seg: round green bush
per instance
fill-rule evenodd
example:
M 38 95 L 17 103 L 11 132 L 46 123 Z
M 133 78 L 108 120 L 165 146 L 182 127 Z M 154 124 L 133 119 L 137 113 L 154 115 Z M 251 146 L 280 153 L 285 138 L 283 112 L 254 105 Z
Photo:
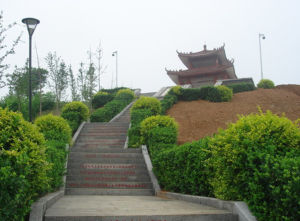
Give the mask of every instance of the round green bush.
M 30 206 L 39 194 L 45 193 L 49 188 L 49 179 L 47 176 L 47 171 L 51 168 L 46 161 L 44 140 L 43 136 L 34 125 L 24 120 L 21 114 L 12 112 L 5 109 L 0 108 L 0 197 L 0 214 L 1 220 L 6 220 L 17 221 L 24 220 L 24 216 L 30 211 Z
M 125 100 L 130 101 L 132 101 L 133 100 L 135 96 L 133 91 L 129 89 L 120 89 L 117 93 L 115 97 L 117 99 Z
M 253 114 L 246 116 L 240 116 L 238 121 L 234 124 L 229 125 L 228 129 L 222 130 L 212 139 L 210 144 L 212 156 L 209 161 L 210 166 L 214 172 L 210 180 L 215 196 L 222 199 L 231 200 L 242 200 L 248 203 L 250 208 L 258 220 L 297 220 L 300 216 L 300 203 L 299 199 L 300 191 L 299 185 L 300 177 L 300 131 L 299 126 L 285 117 L 280 117 L 269 112 L 265 113 Z
M 274 82 L 268 79 L 262 79 L 257 85 L 258 88 L 270 89 L 275 87 L 274 83 L 272 83 Z
M 105 92 L 100 91 L 100 92 L 97 93 L 93 96 L 92 101 L 92 107 L 95 109 L 97 109 L 104 106 L 107 103 L 111 101 L 114 97 L 112 94 Z
M 231 101 L 233 94 L 233 93 L 232 89 L 225 86 L 223 85 L 218 86 L 216 87 L 219 92 L 221 97 L 221 101 L 226 102 Z
M 152 115 L 157 115 L 161 113 L 161 105 L 158 99 L 151 97 L 144 97 L 142 96 L 134 103 L 131 109 L 132 112 L 132 110 L 141 109 L 150 109 L 152 113 Z
M 140 130 L 142 143 L 149 145 L 149 142 L 152 136 L 150 135 L 153 133 L 154 133 L 158 136 L 160 135 L 154 132 L 158 132 L 156 131 L 151 131 L 158 128 L 167 128 L 170 130 L 164 131 L 164 135 L 169 137 L 168 140 L 170 139 L 172 140 L 173 135 L 168 136 L 167 133 L 175 133 L 176 139 L 177 137 L 178 125 L 176 121 L 172 118 L 168 116 L 155 115 L 157 116 L 152 116 L 147 118 L 141 122 L 141 128 Z
M 181 95 L 182 91 L 182 90 L 181 86 L 177 85 L 178 86 L 174 86 L 169 90 L 168 95 L 177 95 L 175 96 Z
M 50 114 L 38 117 L 35 121 L 35 123 L 40 130 L 43 134 L 46 140 L 54 140 L 66 143 L 70 143 L 71 139 L 72 132 L 70 127 L 68 123 L 64 118 Z
M 75 133 L 77 129 L 80 125 L 82 122 L 87 120 L 89 115 L 89 110 L 87 106 L 81 102 L 77 101 L 73 101 L 73 102 L 68 103 L 62 108 L 62 112 L 61 116 L 68 121 L 73 133 Z

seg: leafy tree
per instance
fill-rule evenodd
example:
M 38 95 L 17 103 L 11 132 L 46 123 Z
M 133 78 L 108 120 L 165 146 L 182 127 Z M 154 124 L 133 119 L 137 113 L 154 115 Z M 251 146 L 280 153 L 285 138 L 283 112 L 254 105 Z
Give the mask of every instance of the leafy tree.
M 21 105 L 22 101 L 20 100 L 24 98 L 24 97 L 28 97 L 29 85 L 28 80 L 29 82 L 29 74 L 27 62 L 23 68 L 19 68 L 15 65 L 15 69 L 12 74 L 8 74 L 6 75 L 7 79 L 7 84 L 9 88 L 9 93 L 10 95 L 14 95 L 17 97 L 18 103 L 18 110 L 21 111 Z M 46 82 L 46 78 L 48 73 L 48 71 L 42 68 L 32 68 L 32 82 L 31 80 L 32 87 L 32 91 L 33 95 L 37 94 L 39 89 L 44 87 Z
M 88 96 L 87 85 L 85 71 L 84 63 L 82 61 L 80 64 L 80 67 L 78 71 L 77 83 L 79 90 L 81 101 L 86 101 L 88 100 L 87 97 Z
M 68 72 L 69 74 L 70 81 L 71 93 L 72 101 L 76 101 L 80 100 L 80 97 L 79 97 L 77 85 L 74 74 L 73 75 L 73 71 L 71 66 L 70 64 Z
M 6 58 L 10 55 L 14 54 L 15 52 L 15 48 L 19 42 L 22 34 L 21 34 L 17 37 L 15 41 L 13 41 L 12 45 L 9 46 L 5 45 L 5 40 L 7 31 L 12 28 L 16 25 L 16 22 L 12 23 L 5 27 L 3 23 L 3 13 L 1 10 L 0 15 L 0 88 L 4 87 L 5 86 L 5 82 L 3 80 L 4 73 L 9 67 L 9 65 L 4 63 Z
M 49 52 L 46 58 L 46 60 L 49 70 L 49 78 L 50 76 L 49 87 L 55 92 L 56 100 L 56 108 L 58 112 L 59 104 L 64 96 L 68 83 L 68 73 L 65 62 L 59 57 L 56 54 L 56 52 L 53 53 Z

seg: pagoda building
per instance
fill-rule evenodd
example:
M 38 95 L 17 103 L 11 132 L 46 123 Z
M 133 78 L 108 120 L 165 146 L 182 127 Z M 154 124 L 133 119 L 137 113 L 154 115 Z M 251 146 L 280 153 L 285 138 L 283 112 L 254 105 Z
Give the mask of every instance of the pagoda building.
M 224 48 L 225 45 L 219 48 L 211 50 L 207 50 L 206 45 L 204 45 L 204 49 L 202 51 L 193 53 L 181 53 L 177 51 L 177 53 L 180 59 L 187 68 L 187 70 L 181 70 L 175 71 L 166 69 L 168 75 L 176 85 L 185 85 L 189 84 L 193 87 L 200 87 L 206 85 L 213 85 L 219 80 L 226 80 L 230 79 L 234 80 L 237 79 L 233 63 L 233 60 L 227 60 Z

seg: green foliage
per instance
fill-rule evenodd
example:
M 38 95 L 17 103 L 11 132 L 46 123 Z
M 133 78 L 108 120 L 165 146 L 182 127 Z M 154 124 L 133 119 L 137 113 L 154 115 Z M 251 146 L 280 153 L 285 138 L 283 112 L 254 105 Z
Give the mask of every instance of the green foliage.
M 221 101 L 224 102 L 226 102 L 231 101 L 233 94 L 233 93 L 232 89 L 222 85 L 216 87 L 219 92 L 221 97 Z
M 139 125 L 144 119 L 153 115 L 151 110 L 149 109 L 133 109 L 135 110 L 131 110 L 131 124 L 134 125 Z
M 66 143 L 59 141 L 54 140 L 50 140 L 46 142 L 47 149 L 46 150 L 47 161 L 52 165 L 51 169 L 47 172 L 47 177 L 51 177 L 50 184 L 52 190 L 56 190 L 57 189 L 63 185 L 63 180 L 62 178 L 65 173 L 65 166 L 67 153 L 65 149 L 66 145 Z
M 115 97 L 115 95 L 119 90 L 124 89 L 128 89 L 125 87 L 117 87 L 119 88 L 107 89 L 101 89 L 101 92 L 106 92 L 110 94 L 113 94 Z
M 71 139 L 71 129 L 68 123 L 64 118 L 50 114 L 38 117 L 35 121 L 35 123 L 39 129 L 43 134 L 46 140 L 54 140 L 62 142 L 66 144 L 66 143 L 70 143 Z
M 151 110 L 152 114 L 153 115 L 157 115 L 161 113 L 161 105 L 158 99 L 151 97 L 144 97 L 142 96 L 134 103 L 131 109 L 131 111 L 138 109 L 147 109 Z
M 126 100 L 130 102 L 134 99 L 135 96 L 133 91 L 129 89 L 120 89 L 116 94 L 115 100 L 116 99 Z
M 300 130 L 298 126 L 285 117 L 278 117 L 269 111 L 266 113 L 252 114 L 248 116 L 241 116 L 235 124 L 230 124 L 227 130 L 222 130 L 212 139 L 210 144 L 212 157 L 208 161 L 214 172 L 210 180 L 215 196 L 222 199 L 246 201 L 254 214 L 259 220 L 299 220 L 300 214 L 300 205 L 299 198 L 300 190 L 299 185 L 300 177 Z
M 170 108 L 176 103 L 177 103 L 177 99 L 178 100 L 176 95 L 167 94 L 163 99 L 164 100 L 159 101 L 161 102 L 161 114 L 164 114 L 162 115 L 166 114 L 166 111 Z
M 201 99 L 206 100 L 213 102 L 221 102 L 222 100 L 220 91 L 215 87 L 211 86 L 204 86 L 206 87 L 196 88 L 181 89 L 181 93 L 182 94 L 178 95 L 178 100 L 189 101 Z
M 148 131 L 148 137 L 151 138 L 147 140 L 147 146 L 152 150 L 154 147 L 155 149 L 161 144 L 176 144 L 177 142 L 177 129 L 174 127 L 154 127 Z
M 103 92 L 101 91 L 97 93 L 93 96 L 92 103 L 92 105 L 94 109 L 97 109 L 104 106 L 107 103 L 111 101 L 114 97 L 113 95 L 106 92 Z
M 176 95 L 177 96 L 181 94 L 182 93 L 182 89 L 181 86 L 178 85 L 173 87 L 168 91 L 168 93 L 166 94 L 171 95 Z
M 45 148 L 43 135 L 39 133 L 37 127 L 24 120 L 21 114 L 8 111 L 9 110 L 0 108 L 0 148 L 1 150 L 0 157 L 0 214 L 1 220 L 8 220 L 17 221 L 24 220 L 24 216 L 30 211 L 30 207 L 33 201 L 38 195 L 46 192 L 49 188 L 49 179 L 46 174 L 50 167 L 46 161 Z
M 178 100 L 187 101 L 189 101 L 201 99 L 201 92 L 199 88 L 186 88 L 188 89 L 183 89 L 182 88 L 181 93 L 182 94 L 178 95 Z
M 188 194 L 206 196 L 211 196 L 211 187 L 208 182 L 208 177 L 210 176 L 210 172 L 207 169 L 206 161 L 210 155 L 208 151 L 208 145 L 209 139 L 205 138 L 198 141 L 191 143 L 187 143 L 183 145 L 179 146 L 165 145 L 159 145 L 155 146 L 160 150 L 153 153 L 153 149 L 151 149 L 152 155 L 153 170 L 157 177 L 161 186 L 162 186 L 164 190 Z
M 114 99 L 110 102 L 109 102 L 103 107 L 98 109 L 91 114 L 90 118 L 91 122 L 106 122 L 110 121 L 110 120 L 124 109 L 129 103 L 128 101 Z
M 237 93 L 247 91 L 251 91 L 255 90 L 255 88 L 254 84 L 250 83 L 234 83 L 236 84 L 225 85 L 228 87 L 232 89 L 233 91 L 233 93 Z
M 139 145 L 143 144 L 141 143 L 140 126 L 139 125 L 135 126 L 131 126 L 129 130 L 128 131 L 128 135 L 129 139 L 128 146 L 133 148 L 137 148 L 141 146 Z
M 87 106 L 81 102 L 77 101 L 72 101 L 74 102 L 67 103 L 67 104 L 63 106 L 61 116 L 68 121 L 69 124 L 72 130 L 73 135 L 74 134 L 82 122 L 87 120 L 88 119 L 89 111 Z
M 171 129 L 166 133 L 175 133 L 176 138 L 177 136 L 178 125 L 174 119 L 168 116 L 155 115 L 157 116 L 152 116 L 147 118 L 141 122 L 141 131 L 140 129 L 142 143 L 146 144 L 148 145 L 150 140 L 152 139 L 151 134 L 151 133 L 155 133 L 155 131 L 151 132 L 152 129 L 157 128 L 167 128 Z M 163 138 L 164 139 L 170 139 L 171 136 L 173 136 L 172 134 L 170 135 L 165 135 L 166 136 L 170 138 Z
M 257 85 L 258 88 L 270 89 L 275 87 L 274 82 L 268 79 L 262 79 Z
M 211 86 L 208 86 L 200 88 L 200 99 L 207 100 L 213 102 L 221 102 L 222 100 L 220 91 L 215 87 Z

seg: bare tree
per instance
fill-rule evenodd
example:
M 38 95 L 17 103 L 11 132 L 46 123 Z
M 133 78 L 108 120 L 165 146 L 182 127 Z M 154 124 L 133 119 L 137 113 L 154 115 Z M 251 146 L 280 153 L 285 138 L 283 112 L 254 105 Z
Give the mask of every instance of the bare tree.
M 10 55 L 14 54 L 15 52 L 15 48 L 19 42 L 21 37 L 22 33 L 17 37 L 15 41 L 13 41 L 12 45 L 8 47 L 5 43 L 6 33 L 9 29 L 13 28 L 16 24 L 15 22 L 10 24 L 6 27 L 4 26 L 3 21 L 3 13 L 1 10 L 0 15 L 0 88 L 4 87 L 5 85 L 5 83 L 3 79 L 4 73 L 9 67 L 9 65 L 4 63 L 6 58 Z
M 96 50 L 96 56 L 97 62 L 97 66 L 96 70 L 97 68 L 98 80 L 98 89 L 100 92 L 101 88 L 101 74 L 102 76 L 105 72 L 107 67 L 107 65 L 103 65 L 103 50 L 101 44 L 101 42 L 99 42 L 99 44 Z

